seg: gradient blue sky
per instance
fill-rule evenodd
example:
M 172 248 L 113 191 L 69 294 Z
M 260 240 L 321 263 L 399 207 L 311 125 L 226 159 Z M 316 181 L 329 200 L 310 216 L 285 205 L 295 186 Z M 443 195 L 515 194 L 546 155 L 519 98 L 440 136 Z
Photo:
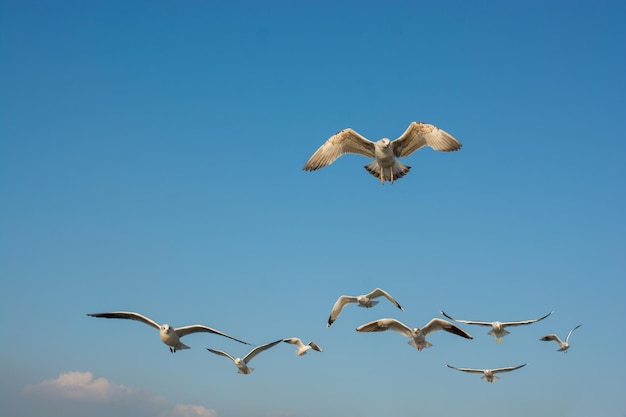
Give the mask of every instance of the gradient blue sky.
M 626 57 L 625 2 L 340 2 L 0 1 L 0 246 L 3 289 L 0 293 L 0 400 L 5 415 L 14 417 L 63 416 L 364 417 L 385 416 L 622 416 L 626 415 L 624 344 L 625 246 Z M 423 149 L 402 161 L 414 168 L 404 179 L 383 186 L 362 168 L 369 160 L 352 154 L 315 173 L 301 171 L 306 160 L 332 134 L 349 126 L 373 140 L 399 136 L 412 120 L 434 123 L 462 141 L 462 151 L 447 154 Z M 193 348 L 172 355 L 151 327 L 136 322 L 89 318 L 87 312 L 133 310 L 176 326 L 203 323 L 259 345 L 285 336 L 317 341 L 325 350 L 297 358 L 291 345 L 281 344 L 253 359 L 254 374 L 238 375 L 233 364 L 206 351 L 207 346 L 243 356 L 248 347 L 215 335 L 195 334 L 183 340 Z M 395 317 L 412 326 L 422 326 L 442 309 L 461 318 L 484 320 L 521 320 L 556 312 L 543 322 L 515 329 L 497 346 L 483 327 L 462 326 L 475 336 L 472 342 L 441 332 L 429 336 L 434 347 L 418 353 L 398 333 L 358 334 L 353 328 L 377 317 Z M 384 301 L 371 310 L 348 308 L 330 329 L 324 324 L 338 295 L 364 293 L 378 286 L 389 290 L 406 309 L 403 313 Z M 499 367 L 530 363 L 493 384 L 443 366 Z M 568 355 L 556 352 L 557 344 L 537 341 L 545 333 L 565 334 L 578 323 Z

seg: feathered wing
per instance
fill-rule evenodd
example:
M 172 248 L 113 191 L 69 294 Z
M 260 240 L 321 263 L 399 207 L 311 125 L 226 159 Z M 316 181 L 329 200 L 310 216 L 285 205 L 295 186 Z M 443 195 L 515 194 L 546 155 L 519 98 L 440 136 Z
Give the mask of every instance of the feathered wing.
M 337 300 L 333 306 L 328 320 L 327 327 L 330 327 L 334 321 L 338 318 L 344 306 L 350 303 L 357 303 L 357 297 L 351 296 L 341 295 Z
M 256 347 L 249 352 L 242 360 L 246 363 L 250 361 L 257 355 L 263 351 L 264 351 L 270 348 L 283 341 L 283 339 L 281 339 Z
M 158 329 L 160 329 L 160 325 L 153 320 L 147 317 L 135 312 L 131 312 L 117 311 L 118 312 L 95 313 L 87 314 L 88 316 L 95 317 L 104 318 L 127 319 L 134 320 L 142 322 Z
M 313 341 L 310 341 L 308 345 L 314 350 L 320 352 L 324 351 L 322 349 L 322 348 Z
M 499 368 L 493 369 L 491 370 L 493 374 L 494 373 L 509 372 L 523 367 L 527 365 L 526 363 L 521 365 L 516 366 Z
M 374 158 L 374 143 L 362 136 L 352 129 L 348 128 L 339 132 L 331 137 L 312 155 L 303 168 L 303 170 L 309 171 L 313 171 L 329 165 L 345 153 L 360 154 L 370 158 Z
M 546 318 L 551 315 L 553 311 L 539 318 L 528 320 L 519 321 L 507 322 L 502 322 L 501 325 L 504 326 L 515 326 L 531 324 L 542 320 Z
M 295 344 L 298 348 L 302 348 L 304 345 L 300 338 L 286 338 L 282 340 L 284 342 L 292 344 Z
M 581 326 L 580 324 L 576 326 L 572 329 L 570 331 L 566 337 L 566 338 L 565 342 L 567 343 L 568 342 L 570 337 L 574 330 L 575 330 Z
M 432 320 L 428 322 L 425 326 L 420 329 L 425 336 L 435 331 L 442 330 L 449 332 L 468 339 L 473 339 L 473 336 L 454 324 L 445 320 L 437 318 L 433 318 Z
M 207 350 L 215 354 L 219 355 L 224 356 L 230 359 L 234 362 L 235 362 L 235 358 L 229 354 L 223 351 L 207 348 Z
M 560 339 L 556 334 L 549 334 L 540 338 L 540 340 L 545 341 L 556 341 L 560 346 L 563 342 Z
M 403 311 L 403 309 L 400 305 L 389 293 L 384 290 L 380 288 L 376 288 L 366 296 L 369 298 L 376 298 L 382 296 L 386 298 L 391 302 L 398 308 Z
M 491 326 L 493 322 L 479 321 L 469 320 L 465 320 L 454 318 L 451 316 L 447 314 L 442 310 L 441 309 L 440 313 L 449 319 L 458 322 L 468 324 L 478 325 L 487 326 Z
M 412 337 L 413 335 L 412 329 L 407 326 L 399 321 L 395 319 L 388 318 L 384 318 L 367 323 L 360 326 L 356 328 L 356 331 L 361 332 L 380 332 L 384 331 L 391 330 L 398 332 L 408 337 Z
M 188 334 L 200 332 L 206 332 L 220 335 L 231 339 L 244 344 L 251 345 L 251 344 L 231 336 L 218 330 L 211 328 L 207 326 L 197 324 L 195 325 L 186 326 L 174 329 L 178 336 L 182 337 Z
M 482 369 L 466 368 L 462 368 L 454 367 L 450 365 L 446 364 L 447 367 L 460 371 L 472 373 L 484 373 L 484 370 Z
M 396 157 L 405 157 L 426 145 L 438 151 L 454 151 L 458 150 L 462 147 L 461 143 L 448 133 L 430 124 L 419 122 L 412 122 L 407 129 L 402 135 L 392 142 L 394 153 Z

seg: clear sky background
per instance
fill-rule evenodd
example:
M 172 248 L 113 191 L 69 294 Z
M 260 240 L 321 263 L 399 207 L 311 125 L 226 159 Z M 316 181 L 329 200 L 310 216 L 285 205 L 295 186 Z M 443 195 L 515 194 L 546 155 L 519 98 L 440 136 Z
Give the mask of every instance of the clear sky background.
M 625 337 L 626 197 L 626 54 L 626 2 L 384 2 L 42 1 L 0 1 L 0 238 L 2 289 L 0 293 L 0 401 L 3 415 L 15 417 L 64 416 L 256 417 L 493 416 L 525 417 L 529 415 L 622 417 L 626 414 Z M 383 186 L 362 168 L 369 159 L 349 154 L 318 172 L 301 171 L 308 158 L 330 135 L 349 126 L 372 140 L 398 137 L 413 120 L 436 124 L 464 143 L 460 152 L 442 153 L 426 148 L 401 161 L 413 167 L 403 179 Z M 203 323 L 258 345 L 286 336 L 316 341 L 325 351 L 297 358 L 292 345 L 280 344 L 252 360 L 253 375 L 239 375 L 231 361 L 205 351 L 207 346 L 243 356 L 249 347 L 215 335 L 194 333 L 182 340 L 193 348 L 171 354 L 153 329 L 139 322 L 90 318 L 85 313 L 132 310 L 173 326 Z M 479 320 L 522 320 L 555 313 L 540 323 L 513 329 L 499 346 L 483 327 L 463 325 L 474 337 L 472 342 L 441 331 L 428 337 L 434 347 L 418 352 L 398 333 L 360 334 L 354 328 L 376 318 L 395 317 L 411 326 L 423 326 L 442 309 L 456 317 Z M 403 313 L 385 301 L 369 310 L 349 306 L 330 329 L 325 322 L 337 296 L 364 294 L 377 286 L 386 289 L 406 308 Z M 490 384 L 446 365 L 483 368 L 530 364 Z M 565 334 L 578 323 L 569 354 L 556 353 L 557 344 L 538 341 L 546 333 Z

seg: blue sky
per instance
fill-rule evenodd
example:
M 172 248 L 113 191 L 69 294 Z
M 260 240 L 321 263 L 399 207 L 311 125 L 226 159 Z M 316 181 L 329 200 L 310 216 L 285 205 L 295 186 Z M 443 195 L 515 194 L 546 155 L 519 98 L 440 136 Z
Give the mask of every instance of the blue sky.
M 483 415 L 624 416 L 626 412 L 624 351 L 625 192 L 626 110 L 624 2 L 380 2 L 61 2 L 1 0 L 0 5 L 0 248 L 2 256 L 0 400 L 7 415 L 22 417 L 46 415 L 89 416 L 347 417 Z M 401 161 L 413 167 L 404 179 L 383 186 L 362 168 L 369 160 L 350 154 L 318 172 L 302 172 L 305 161 L 330 135 L 349 126 L 370 139 L 399 136 L 413 120 L 432 123 L 454 135 L 464 146 L 458 153 L 440 153 L 426 148 Z M 206 351 L 207 346 L 243 357 L 248 347 L 215 335 L 195 334 L 183 339 L 192 349 L 171 354 L 152 328 L 137 322 L 90 318 L 86 313 L 116 310 L 136 311 L 174 326 L 202 323 L 259 345 L 285 336 L 314 340 L 325 350 L 297 358 L 292 345 L 281 344 L 254 358 L 252 375 L 238 375 L 233 364 Z M 394 317 L 411 326 L 422 326 L 442 310 L 461 318 L 481 320 L 522 320 L 555 313 L 540 323 L 514 329 L 498 346 L 482 327 L 463 325 L 475 338 L 470 341 L 442 332 L 428 336 L 434 347 L 418 353 L 399 333 L 358 334 L 355 327 L 376 318 Z M 342 294 L 359 295 L 377 287 L 385 288 L 405 307 L 402 313 L 386 302 L 367 310 L 349 306 L 330 329 L 325 324 L 334 301 Z M 446 365 L 485 368 L 529 364 L 491 385 Z M 578 323 L 569 354 L 557 353 L 557 344 L 537 341 L 545 333 L 564 335 Z

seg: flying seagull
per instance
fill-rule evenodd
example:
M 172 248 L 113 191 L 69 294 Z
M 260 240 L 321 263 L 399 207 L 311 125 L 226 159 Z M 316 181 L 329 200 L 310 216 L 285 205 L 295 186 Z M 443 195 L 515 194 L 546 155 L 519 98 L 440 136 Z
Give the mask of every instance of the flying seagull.
M 359 332 L 379 332 L 388 330 L 392 330 L 398 332 L 411 339 L 408 343 L 416 348 L 420 351 L 424 349 L 432 346 L 432 344 L 426 340 L 426 336 L 431 333 L 439 330 L 443 330 L 468 339 L 474 339 L 471 335 L 452 323 L 442 319 L 434 318 L 422 328 L 410 328 L 396 319 L 388 318 L 384 318 L 361 325 L 355 329 Z
M 544 336 L 540 338 L 540 340 L 545 341 L 555 341 L 559 344 L 560 348 L 559 347 L 558 351 L 562 351 L 566 353 L 570 346 L 568 341 L 573 331 L 580 327 L 581 325 L 579 324 L 569 331 L 564 342 L 555 334 L 549 334 Z
M 322 350 L 316 343 L 312 341 L 305 345 L 300 338 L 287 338 L 282 340 L 284 342 L 297 345 L 296 355 L 300 356 L 305 355 L 310 349 L 322 352 Z
M 138 313 L 118 311 L 119 312 L 94 313 L 86 315 L 93 317 L 124 319 L 136 320 L 142 322 L 158 329 L 160 338 L 162 342 L 169 346 L 170 351 L 173 353 L 179 350 L 190 348 L 181 342 L 180 338 L 188 334 L 200 332 L 207 332 L 217 334 L 231 339 L 244 344 L 250 345 L 250 344 L 212 328 L 202 325 L 197 324 L 178 328 L 173 328 L 168 324 L 160 325 L 151 319 Z
M 406 157 L 423 147 L 428 146 L 438 151 L 455 151 L 460 149 L 462 145 L 453 136 L 431 124 L 419 122 L 412 122 L 404 133 L 393 141 L 387 138 L 383 138 L 376 142 L 372 142 L 350 128 L 342 130 L 329 138 L 311 157 L 304 166 L 304 171 L 314 171 L 331 164 L 338 158 L 346 153 L 359 154 L 375 160 L 365 166 L 365 169 L 380 180 L 382 185 L 386 180 L 392 183 L 397 179 L 402 178 L 412 168 L 397 161 L 396 158 Z
M 232 360 L 235 364 L 238 369 L 238 373 L 243 374 L 249 374 L 254 371 L 255 368 L 249 367 L 248 368 L 247 363 L 251 360 L 257 355 L 263 351 L 268 349 L 283 341 L 283 339 L 279 339 L 279 340 L 272 342 L 256 347 L 249 352 L 245 357 L 241 358 L 235 358 L 229 354 L 225 352 L 208 348 L 206 349 L 215 354 L 224 356 Z
M 446 364 L 447 367 L 460 371 L 472 373 L 479 373 L 483 374 L 482 379 L 490 383 L 492 383 L 500 378 L 495 375 L 496 373 L 507 372 L 512 371 L 518 369 L 527 365 L 528 364 L 523 364 L 518 366 L 508 367 L 492 369 L 483 369 L 463 368 L 459 368 L 451 366 Z
M 452 317 L 447 314 L 442 310 L 440 313 L 449 319 L 458 322 L 462 323 L 476 325 L 488 326 L 492 327 L 488 334 L 493 335 L 496 343 L 502 343 L 502 338 L 511 333 L 504 329 L 505 327 L 514 326 L 526 325 L 534 323 L 543 320 L 549 316 L 554 312 L 551 312 L 542 317 L 535 319 L 521 321 L 503 322 L 496 321 L 492 322 L 481 321 L 465 320 L 457 319 Z
M 397 301 L 387 292 L 380 288 L 377 288 L 367 294 L 355 296 L 351 296 L 343 295 L 338 298 L 332 309 L 328 320 L 327 327 L 330 327 L 340 314 L 345 305 L 352 303 L 358 303 L 358 307 L 370 308 L 379 303 L 379 302 L 372 299 L 382 296 L 386 298 L 402 311 L 403 309 Z

